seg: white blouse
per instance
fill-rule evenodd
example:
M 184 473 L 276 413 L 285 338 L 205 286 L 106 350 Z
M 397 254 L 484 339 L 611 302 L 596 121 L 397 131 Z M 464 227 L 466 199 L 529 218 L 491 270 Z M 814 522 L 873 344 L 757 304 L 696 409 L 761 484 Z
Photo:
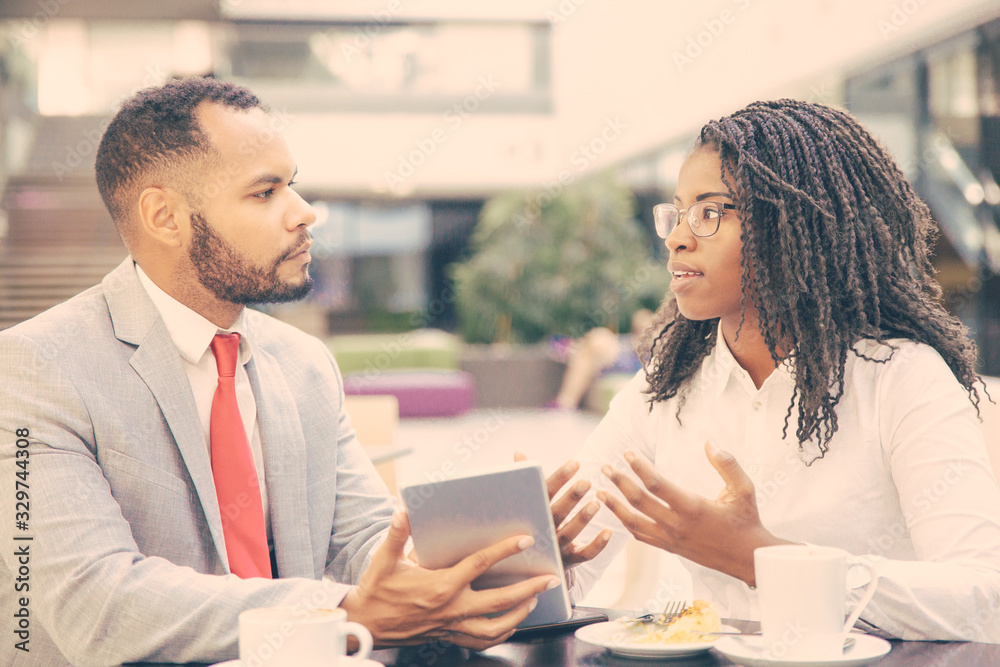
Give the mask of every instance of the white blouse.
M 734 455 L 755 484 L 762 525 L 779 538 L 838 547 L 872 560 L 880 574 L 879 588 L 861 618 L 890 635 L 907 639 L 963 639 L 1000 643 L 1000 488 L 989 462 L 976 412 L 966 393 L 938 353 L 927 345 L 895 340 L 896 351 L 866 340 L 854 348 L 878 363 L 847 355 L 844 393 L 836 409 L 840 424 L 823 459 L 812 441 L 800 452 L 795 436 L 797 409 L 790 416 L 786 437 L 781 436 L 794 385 L 789 364 L 781 365 L 758 390 L 731 354 L 720 332 L 715 350 L 706 357 L 691 384 L 678 422 L 677 398 L 655 403 L 650 413 L 644 371 L 640 371 L 617 397 L 582 451 L 580 474 L 594 481 L 594 488 L 620 493 L 599 471 L 604 462 L 628 470 L 621 455 L 628 449 L 648 458 L 663 476 L 707 498 L 715 499 L 724 484 L 705 456 L 704 443 L 710 439 Z M 737 579 L 680 558 L 693 580 L 693 596 L 713 601 L 724 618 L 759 619 L 756 593 Z M 580 599 L 631 536 L 607 508 L 602 508 L 581 540 L 608 526 L 616 533 L 601 556 L 572 570 L 573 598 Z M 677 587 L 657 572 L 650 572 L 650 592 Z

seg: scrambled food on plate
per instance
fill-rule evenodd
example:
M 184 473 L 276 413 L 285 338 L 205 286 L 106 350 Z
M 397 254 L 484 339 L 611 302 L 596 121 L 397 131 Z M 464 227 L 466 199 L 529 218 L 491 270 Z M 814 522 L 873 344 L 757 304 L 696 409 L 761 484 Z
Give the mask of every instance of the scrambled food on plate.
M 714 641 L 718 636 L 697 634 L 693 631 L 708 633 L 721 631 L 721 622 L 717 611 L 711 603 L 703 600 L 694 600 L 694 603 L 665 625 L 659 624 L 652 621 L 644 622 L 626 618 L 621 620 L 631 634 L 628 640 L 637 643 L 686 643 Z

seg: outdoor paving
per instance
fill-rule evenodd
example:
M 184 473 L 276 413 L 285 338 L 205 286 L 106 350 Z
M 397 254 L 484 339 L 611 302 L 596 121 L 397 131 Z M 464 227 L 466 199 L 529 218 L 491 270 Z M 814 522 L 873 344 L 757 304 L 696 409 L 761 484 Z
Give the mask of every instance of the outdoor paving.
M 466 472 L 505 464 L 513 461 L 514 452 L 519 449 L 542 464 L 544 470 L 549 473 L 578 451 L 599 422 L 600 416 L 592 413 L 560 410 L 497 408 L 476 410 L 453 418 L 402 419 L 395 444 L 411 448 L 413 453 L 400 459 L 396 468 L 400 485 L 436 480 Z

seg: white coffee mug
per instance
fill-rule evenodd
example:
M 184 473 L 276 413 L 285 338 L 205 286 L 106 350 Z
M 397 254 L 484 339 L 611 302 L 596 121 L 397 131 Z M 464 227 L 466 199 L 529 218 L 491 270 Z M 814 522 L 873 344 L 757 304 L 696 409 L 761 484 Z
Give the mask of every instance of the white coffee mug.
M 819 660 L 831 659 L 842 655 L 847 635 L 874 594 L 878 583 L 878 574 L 873 566 L 859 560 L 838 548 L 807 545 L 780 545 L 758 548 L 754 553 L 756 584 L 759 599 L 764 655 L 772 659 Z M 861 598 L 845 622 L 847 598 L 851 590 L 847 584 L 847 570 L 855 567 L 865 567 L 871 576 Z
M 371 634 L 362 624 L 346 621 L 346 611 L 342 609 L 305 609 L 297 607 L 270 607 L 246 610 L 239 615 L 239 651 L 241 667 L 335 667 L 346 652 L 346 637 L 351 634 L 359 640 L 360 648 L 354 657 L 367 659 L 374 643 Z

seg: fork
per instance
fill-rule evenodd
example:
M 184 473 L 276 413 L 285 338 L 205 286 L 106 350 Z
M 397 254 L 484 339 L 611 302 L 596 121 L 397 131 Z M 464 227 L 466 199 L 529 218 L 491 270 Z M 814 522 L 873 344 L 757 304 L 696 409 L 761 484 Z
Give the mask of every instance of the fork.
M 660 614 L 648 613 L 631 619 L 632 621 L 641 623 L 652 622 L 658 625 L 666 625 L 685 611 L 688 607 L 685 601 L 668 601 L 662 613 Z

